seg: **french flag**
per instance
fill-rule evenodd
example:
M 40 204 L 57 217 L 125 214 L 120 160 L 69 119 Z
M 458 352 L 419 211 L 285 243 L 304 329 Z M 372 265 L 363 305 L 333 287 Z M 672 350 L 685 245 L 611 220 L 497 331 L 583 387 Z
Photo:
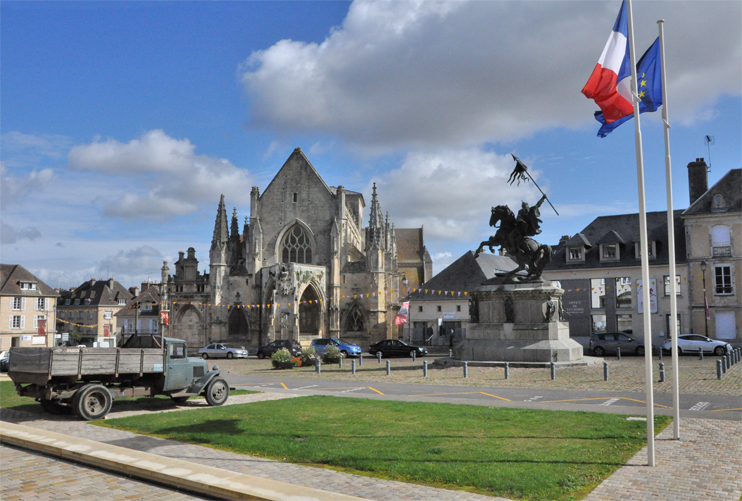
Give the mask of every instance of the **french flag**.
M 600 108 L 607 124 L 613 122 L 633 113 L 634 109 L 631 97 L 631 67 L 628 40 L 628 20 L 626 4 L 624 0 L 610 36 L 605 46 L 597 64 L 582 92 L 587 98 L 593 99 Z

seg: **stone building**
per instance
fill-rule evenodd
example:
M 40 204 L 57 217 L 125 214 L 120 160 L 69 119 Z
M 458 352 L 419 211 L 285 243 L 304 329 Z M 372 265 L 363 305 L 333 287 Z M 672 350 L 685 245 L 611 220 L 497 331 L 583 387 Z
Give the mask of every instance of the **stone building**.
M 421 282 L 429 277 L 432 265 L 422 237 L 422 229 L 396 230 L 388 215 L 382 213 L 374 184 L 368 223 L 364 228 L 365 201 L 362 194 L 326 184 L 301 150 L 297 147 L 262 194 L 256 186 L 251 191 L 250 213 L 241 226 L 235 208 L 229 221 L 223 195 L 219 203 L 209 257 L 209 273 L 200 273 L 193 248 L 181 253 L 171 276 L 166 262 L 163 268 L 163 278 L 172 306 L 170 331 L 173 336 L 185 338 L 192 350 L 217 340 L 256 347 L 277 339 L 297 339 L 306 344 L 314 337 L 342 337 L 363 347 L 396 334 L 394 319 L 399 307 L 401 279 L 407 272 Z M 400 230 L 405 236 L 405 263 L 400 267 L 397 239 Z

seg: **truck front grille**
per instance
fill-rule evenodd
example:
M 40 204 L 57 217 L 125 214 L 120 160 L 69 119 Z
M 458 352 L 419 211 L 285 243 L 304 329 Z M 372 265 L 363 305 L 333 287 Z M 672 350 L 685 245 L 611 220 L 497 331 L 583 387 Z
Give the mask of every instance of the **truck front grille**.
M 201 366 L 196 366 L 194 367 L 193 368 L 193 376 L 194 378 L 198 377 L 202 377 L 204 374 L 204 368 Z

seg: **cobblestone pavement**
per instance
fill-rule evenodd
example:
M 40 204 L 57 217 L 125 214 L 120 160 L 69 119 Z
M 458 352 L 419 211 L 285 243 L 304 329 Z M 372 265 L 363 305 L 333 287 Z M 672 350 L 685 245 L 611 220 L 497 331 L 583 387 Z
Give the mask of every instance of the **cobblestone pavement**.
M 605 358 L 609 365 L 610 376 L 607 382 L 603 380 L 603 361 L 592 365 L 558 368 L 555 382 L 551 380 L 549 368 L 510 368 L 510 379 L 505 380 L 503 368 L 469 367 L 469 377 L 464 379 L 462 368 L 435 369 L 430 365 L 428 379 L 423 377 L 421 359 L 414 362 L 406 358 L 391 358 L 391 375 L 387 377 L 385 359 L 380 365 L 374 357 L 365 357 L 362 368 L 356 359 L 357 375 L 351 373 L 351 360 L 346 360 L 342 370 L 336 365 L 323 365 L 321 375 L 315 374 L 313 367 L 300 367 L 288 371 L 272 370 L 269 360 L 248 359 L 236 360 L 220 360 L 218 365 L 222 370 L 245 376 L 280 377 L 344 380 L 359 382 L 421 383 L 445 385 L 459 385 L 545 389 L 588 390 L 640 392 L 645 391 L 644 374 L 644 358 L 624 356 L 621 360 Z M 683 394 L 706 394 L 742 396 L 742 363 L 732 366 L 720 381 L 716 376 L 716 357 L 706 356 L 702 362 L 695 356 L 681 356 L 679 360 L 679 391 Z M 671 359 L 668 355 L 661 361 L 655 357 L 653 361 L 654 375 L 654 392 L 672 393 L 673 368 Z M 659 383 L 659 362 L 665 364 L 666 382 Z M 433 359 L 427 358 L 431 365 Z
M 0 498 L 6 501 L 56 501 L 63 500 L 86 501 L 131 501 L 140 500 L 181 501 L 207 499 L 184 494 L 171 489 L 108 473 L 27 451 L 0 445 Z
M 87 424 L 74 419 L 49 419 L 43 415 L 36 415 L 10 409 L 0 409 L 0 420 L 40 428 L 110 444 L 247 474 L 291 483 L 299 485 L 381 501 L 435 500 L 440 501 L 509 501 L 503 498 L 494 498 L 462 491 L 448 490 L 339 472 L 326 469 L 287 463 L 217 450 L 202 446 L 186 444 Z M 37 499 L 35 496 L 24 499 Z
M 659 434 L 655 442 L 655 468 L 647 468 L 647 452 L 645 448 L 585 497 L 585 501 L 621 500 L 632 501 L 654 500 L 673 501 L 689 500 L 738 501 L 742 495 L 742 425 L 737 422 L 695 419 L 683 419 L 681 431 L 681 441 L 672 440 L 672 424 Z

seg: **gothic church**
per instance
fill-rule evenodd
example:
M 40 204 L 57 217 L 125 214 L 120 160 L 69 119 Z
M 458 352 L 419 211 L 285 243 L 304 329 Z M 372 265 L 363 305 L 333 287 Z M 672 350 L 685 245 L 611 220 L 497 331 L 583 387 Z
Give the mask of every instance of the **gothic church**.
M 210 251 L 209 273 L 200 274 L 194 248 L 180 253 L 171 276 L 166 262 L 163 268 L 163 278 L 171 302 L 171 336 L 186 339 L 192 352 L 210 342 L 223 341 L 255 348 L 277 339 L 296 339 L 306 346 L 314 337 L 341 337 L 364 348 L 378 340 L 401 336 L 400 328 L 394 325 L 404 281 L 411 290 L 432 277 L 432 262 L 424 243 L 423 228 L 397 229 L 382 213 L 374 184 L 368 226 L 363 227 L 365 203 L 362 194 L 326 184 L 301 150 L 297 147 L 262 194 L 257 187 L 252 187 L 249 218 L 245 218 L 241 234 L 236 209 L 229 224 L 223 195 L 219 204 Z

